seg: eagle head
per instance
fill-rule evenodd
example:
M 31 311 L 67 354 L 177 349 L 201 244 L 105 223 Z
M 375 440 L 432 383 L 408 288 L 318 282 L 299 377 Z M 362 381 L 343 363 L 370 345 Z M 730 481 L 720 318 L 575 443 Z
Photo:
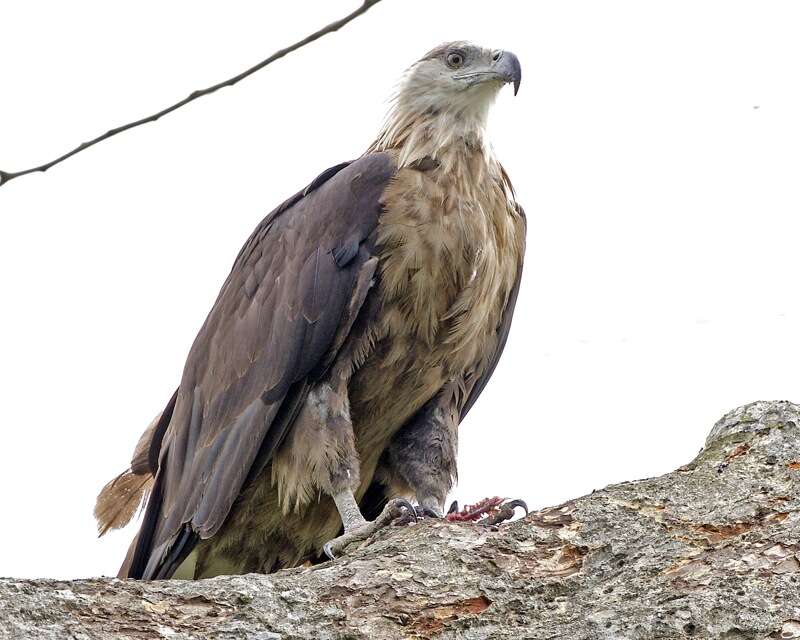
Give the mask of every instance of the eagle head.
M 411 66 L 404 75 L 381 133 L 371 149 L 402 148 L 401 165 L 425 155 L 437 156 L 440 148 L 457 139 L 482 139 L 489 108 L 504 84 L 513 84 L 515 96 L 521 83 L 521 66 L 518 57 L 509 51 L 481 47 L 464 41 L 454 41 L 436 47 Z
M 521 81 L 521 65 L 516 55 L 508 51 L 485 48 L 461 41 L 443 44 L 429 52 L 408 70 L 400 86 L 398 101 L 405 108 L 413 111 L 446 112 L 459 116 L 484 115 L 503 85 L 513 83 L 515 96 L 518 91 Z
M 513 83 L 516 96 L 521 82 L 521 65 L 516 55 L 508 51 L 484 48 L 470 43 L 461 41 L 442 44 L 429 52 L 411 68 L 405 86 L 407 90 L 423 89 L 451 99 L 463 96 L 473 99 L 480 99 L 484 97 L 493 97 L 504 84 Z

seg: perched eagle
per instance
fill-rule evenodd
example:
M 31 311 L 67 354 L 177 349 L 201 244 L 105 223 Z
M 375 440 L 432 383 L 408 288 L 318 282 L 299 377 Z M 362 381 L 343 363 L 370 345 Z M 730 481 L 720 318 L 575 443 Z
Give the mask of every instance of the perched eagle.
M 142 523 L 119 573 L 120 577 L 153 579 L 271 571 L 338 554 L 350 540 L 361 539 L 415 503 L 427 514 L 442 517 L 445 498 L 456 477 L 457 428 L 490 378 L 506 341 L 519 285 L 525 245 L 525 219 L 504 169 L 495 158 L 484 133 L 488 111 L 503 84 L 512 83 L 516 94 L 521 80 L 521 65 L 513 53 L 455 41 L 434 49 L 408 69 L 379 137 L 360 158 L 328 169 L 269 214 L 248 238 L 191 348 L 178 389 L 138 443 L 130 468 L 102 489 L 95 511 L 101 533 L 128 523 L 144 495 L 147 501 Z

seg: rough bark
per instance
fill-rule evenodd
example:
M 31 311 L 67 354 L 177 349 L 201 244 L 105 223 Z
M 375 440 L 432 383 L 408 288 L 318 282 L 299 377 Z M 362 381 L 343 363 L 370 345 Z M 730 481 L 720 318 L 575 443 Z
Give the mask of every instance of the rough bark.
M 758 402 L 733 411 L 716 424 L 697 459 L 666 476 L 615 485 L 494 529 L 473 524 L 427 522 L 411 527 L 386 529 L 371 543 L 335 562 L 268 575 L 249 575 L 194 582 L 141 582 L 98 579 L 70 581 L 0 579 L 0 638 L 79 639 L 109 638 L 234 639 L 532 638 L 605 639 L 708 638 L 741 639 L 800 637 L 800 406 L 785 402 Z

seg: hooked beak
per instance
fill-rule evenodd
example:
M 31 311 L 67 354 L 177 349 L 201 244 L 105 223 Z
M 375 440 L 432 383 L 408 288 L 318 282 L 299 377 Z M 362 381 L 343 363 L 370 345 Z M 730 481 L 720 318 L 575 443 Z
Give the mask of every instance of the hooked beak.
M 503 83 L 513 83 L 515 96 L 517 95 L 521 81 L 521 66 L 519 60 L 516 55 L 508 51 L 496 51 L 493 56 L 491 65 L 483 69 L 471 71 L 454 76 L 456 79 L 464 81 L 468 87 L 476 85 L 487 81 L 499 81 Z
M 494 71 L 502 82 L 513 83 L 515 96 L 517 95 L 521 81 L 521 65 L 516 55 L 508 51 L 501 51 L 494 55 L 497 56 L 494 63 Z

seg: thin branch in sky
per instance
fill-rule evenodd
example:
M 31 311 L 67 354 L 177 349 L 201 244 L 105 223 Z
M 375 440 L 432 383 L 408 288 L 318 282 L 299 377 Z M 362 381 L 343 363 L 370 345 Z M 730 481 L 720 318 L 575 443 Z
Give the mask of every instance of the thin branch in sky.
M 67 153 L 47 163 L 28 169 L 16 172 L 8 172 L 0 170 L 0 187 L 15 178 L 36 172 L 43 172 L 88 148 L 104 140 L 112 137 L 122 132 L 156 120 L 174 111 L 199 98 L 213 93 L 222 88 L 232 86 L 275 61 L 300 48 L 328 34 L 336 31 L 367 11 L 381 0 L 364 0 L 362 5 L 350 14 L 330 24 L 287 47 L 277 51 L 267 58 L 237 75 L 207 88 L 194 91 L 184 99 L 154 114 L 109 130 L 105 133 L 91 140 L 84 142 Z

